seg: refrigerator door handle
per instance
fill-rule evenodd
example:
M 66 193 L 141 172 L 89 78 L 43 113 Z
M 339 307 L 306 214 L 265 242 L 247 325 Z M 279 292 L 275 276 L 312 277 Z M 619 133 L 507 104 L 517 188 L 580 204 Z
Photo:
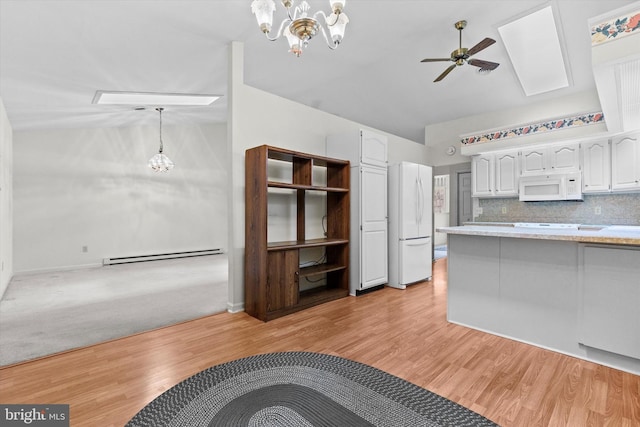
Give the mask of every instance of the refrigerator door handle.
M 426 237 L 424 238 L 410 239 L 404 240 L 400 240 L 404 242 L 406 246 L 422 246 L 429 245 L 430 243 L 430 237 Z
M 422 225 L 422 222 L 424 210 L 424 191 L 423 187 L 422 180 L 423 179 L 419 178 L 419 191 L 420 195 L 419 200 L 419 225 Z
M 416 178 L 415 184 L 416 192 L 416 198 L 415 215 L 415 219 L 417 225 L 420 222 L 419 217 L 420 216 L 419 209 L 420 189 L 419 184 L 419 178 Z

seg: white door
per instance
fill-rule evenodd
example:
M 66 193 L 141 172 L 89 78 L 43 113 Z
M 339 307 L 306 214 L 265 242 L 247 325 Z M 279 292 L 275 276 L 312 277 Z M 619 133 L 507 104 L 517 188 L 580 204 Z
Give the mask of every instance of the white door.
M 400 285 L 404 285 L 427 279 L 431 277 L 432 257 L 431 250 L 432 248 L 431 237 L 408 240 L 398 242 L 400 246 L 399 253 L 400 262 L 399 277 L 399 281 Z
M 419 230 L 420 194 L 419 171 L 419 165 L 413 163 L 403 162 L 400 165 L 399 180 L 399 189 L 400 193 L 399 202 L 399 216 L 400 220 L 398 226 L 399 227 L 398 234 L 399 239 L 404 239 L 420 237 Z
M 360 254 L 361 285 L 362 289 L 387 283 L 388 279 L 388 249 L 387 198 L 387 169 L 364 165 L 360 168 L 362 176 L 361 184 L 361 231 Z

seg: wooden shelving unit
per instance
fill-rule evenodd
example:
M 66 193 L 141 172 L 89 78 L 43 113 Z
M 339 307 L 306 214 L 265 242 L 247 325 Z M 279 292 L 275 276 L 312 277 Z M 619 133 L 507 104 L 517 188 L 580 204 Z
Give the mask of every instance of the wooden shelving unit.
M 261 320 L 267 321 L 319 304 L 347 296 L 349 291 L 349 234 L 350 202 L 349 198 L 350 172 L 350 161 L 329 158 L 263 145 L 245 151 L 245 312 Z M 268 241 L 268 224 L 267 220 L 269 189 L 293 189 L 296 193 L 296 241 Z M 326 194 L 326 238 L 306 239 L 306 191 L 322 192 Z M 268 169 L 270 160 L 290 163 L 292 182 L 282 182 L 268 179 Z M 300 268 L 300 250 L 319 247 L 325 249 L 324 263 Z M 326 276 L 325 285 L 300 291 L 300 278 Z M 326 168 L 326 182 L 316 186 L 312 181 L 314 167 Z

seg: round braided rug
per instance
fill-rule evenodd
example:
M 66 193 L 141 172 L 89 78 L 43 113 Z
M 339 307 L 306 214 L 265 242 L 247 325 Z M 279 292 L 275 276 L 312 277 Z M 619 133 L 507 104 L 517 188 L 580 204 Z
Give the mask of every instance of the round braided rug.
M 186 427 L 209 426 L 249 426 L 253 427 L 272 426 L 387 426 L 391 427 L 406 426 L 497 426 L 486 418 L 445 398 L 385 372 L 367 365 L 335 356 L 306 352 L 283 352 L 252 356 L 215 366 L 198 373 L 174 386 L 152 401 L 130 420 L 127 426 L 182 426 Z

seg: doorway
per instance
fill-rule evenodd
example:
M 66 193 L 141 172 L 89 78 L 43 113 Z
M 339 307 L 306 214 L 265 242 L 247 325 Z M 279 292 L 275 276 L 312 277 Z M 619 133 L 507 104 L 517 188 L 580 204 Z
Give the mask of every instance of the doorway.
M 473 210 L 472 195 L 471 191 L 472 187 L 471 180 L 471 172 L 462 172 L 458 173 L 457 202 L 457 225 L 463 225 L 467 222 L 471 222 L 473 219 Z

